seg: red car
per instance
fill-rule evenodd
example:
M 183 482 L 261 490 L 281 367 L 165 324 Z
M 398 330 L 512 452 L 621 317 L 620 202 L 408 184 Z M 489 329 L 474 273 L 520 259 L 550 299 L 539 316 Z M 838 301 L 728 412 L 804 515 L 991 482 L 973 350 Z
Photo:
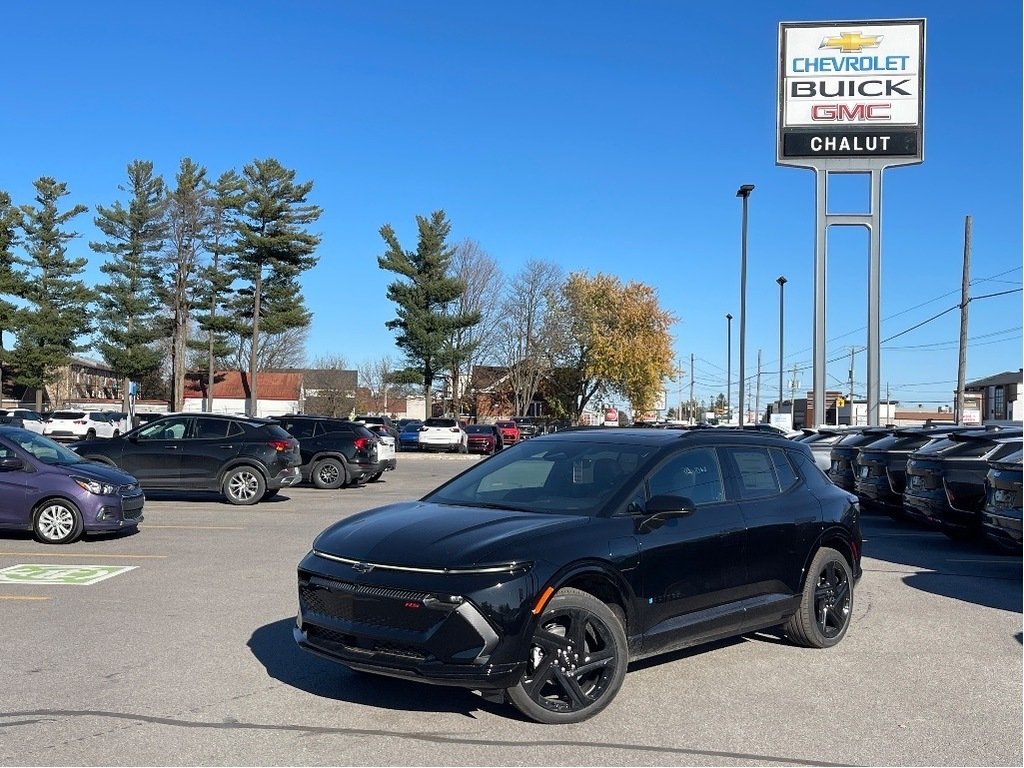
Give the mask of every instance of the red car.
M 509 420 L 496 421 L 496 425 L 502 437 L 504 445 L 511 445 L 518 442 L 520 438 L 520 432 L 518 427 L 514 421 Z
M 503 440 L 498 428 L 494 425 L 477 424 L 467 426 L 465 430 L 467 434 L 468 448 L 469 452 L 478 452 L 490 455 L 503 448 Z

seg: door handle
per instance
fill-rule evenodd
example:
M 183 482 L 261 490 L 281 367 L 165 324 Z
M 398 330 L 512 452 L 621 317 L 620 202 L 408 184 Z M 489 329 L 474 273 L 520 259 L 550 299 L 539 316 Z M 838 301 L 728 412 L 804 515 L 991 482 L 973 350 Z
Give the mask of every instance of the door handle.
M 233 449 L 234 446 L 230 444 L 222 444 L 218 446 L 218 448 L 227 449 Z
M 166 450 L 178 450 L 178 446 L 176 445 L 165 445 L 164 448 Z

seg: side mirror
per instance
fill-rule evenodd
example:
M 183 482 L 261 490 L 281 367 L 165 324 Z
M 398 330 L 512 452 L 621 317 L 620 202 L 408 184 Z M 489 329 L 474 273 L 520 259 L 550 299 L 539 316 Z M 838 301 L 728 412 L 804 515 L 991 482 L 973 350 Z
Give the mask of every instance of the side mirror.
M 637 528 L 638 532 L 645 533 L 656 529 L 662 526 L 666 520 L 676 517 L 688 516 L 696 510 L 695 504 L 690 498 L 686 497 L 668 494 L 653 496 L 647 503 L 643 513 L 643 517 L 638 521 Z
M 5 472 L 23 470 L 25 466 L 23 460 L 17 457 L 7 457 L 3 458 L 0 458 L 0 471 Z

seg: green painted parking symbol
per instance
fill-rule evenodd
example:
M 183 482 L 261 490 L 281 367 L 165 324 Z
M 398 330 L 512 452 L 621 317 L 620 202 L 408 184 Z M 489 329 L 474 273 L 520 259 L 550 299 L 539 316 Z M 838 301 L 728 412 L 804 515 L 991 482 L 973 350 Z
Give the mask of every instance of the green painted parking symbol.
M 70 585 L 80 585 L 87 586 L 131 570 L 137 566 L 75 565 L 21 564 L 0 569 L 0 584 Z

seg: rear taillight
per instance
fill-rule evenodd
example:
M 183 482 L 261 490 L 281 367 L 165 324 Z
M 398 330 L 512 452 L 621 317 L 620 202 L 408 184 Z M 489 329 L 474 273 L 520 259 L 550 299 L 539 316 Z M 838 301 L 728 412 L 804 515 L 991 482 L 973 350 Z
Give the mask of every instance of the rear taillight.
M 364 451 L 368 449 L 369 443 L 369 439 L 365 437 L 357 437 L 354 441 L 354 445 L 356 449 L 360 451 Z
M 424 426 L 418 429 L 419 432 L 424 432 L 428 431 L 428 427 Z
M 283 452 L 291 449 L 293 445 L 293 441 L 287 440 L 273 440 L 267 443 L 271 447 L 277 452 Z
M 454 428 L 450 428 L 450 432 L 456 433 L 461 431 L 460 430 L 460 429 L 456 427 L 452 427 Z
M 73 424 L 80 425 L 84 425 L 88 424 L 88 420 L 77 420 L 73 422 L 75 423 Z

